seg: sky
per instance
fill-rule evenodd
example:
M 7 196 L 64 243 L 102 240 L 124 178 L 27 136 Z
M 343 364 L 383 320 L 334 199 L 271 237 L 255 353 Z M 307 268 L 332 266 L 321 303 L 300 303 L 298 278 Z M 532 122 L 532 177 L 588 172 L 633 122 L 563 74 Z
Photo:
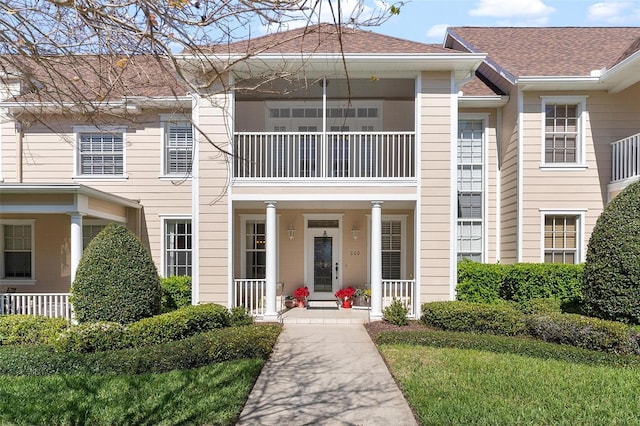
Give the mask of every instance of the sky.
M 373 31 L 409 40 L 427 43 L 439 43 L 443 41 L 443 37 L 447 26 L 640 26 L 640 0 L 480 0 L 410 0 L 400 8 L 400 13 L 379 26 L 371 29 Z M 365 4 L 372 5 L 391 4 L 394 0 L 365 0 Z M 356 4 L 358 0 L 342 0 L 343 8 L 348 8 L 350 4 Z

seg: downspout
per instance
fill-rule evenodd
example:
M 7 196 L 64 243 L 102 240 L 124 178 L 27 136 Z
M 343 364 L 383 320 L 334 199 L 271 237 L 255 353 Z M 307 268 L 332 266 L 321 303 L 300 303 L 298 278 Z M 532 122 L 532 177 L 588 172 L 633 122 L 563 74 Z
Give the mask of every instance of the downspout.
M 23 126 L 21 122 L 17 120 L 16 126 L 18 133 L 17 132 L 16 163 L 16 179 L 17 183 L 23 183 L 23 143 L 24 135 Z

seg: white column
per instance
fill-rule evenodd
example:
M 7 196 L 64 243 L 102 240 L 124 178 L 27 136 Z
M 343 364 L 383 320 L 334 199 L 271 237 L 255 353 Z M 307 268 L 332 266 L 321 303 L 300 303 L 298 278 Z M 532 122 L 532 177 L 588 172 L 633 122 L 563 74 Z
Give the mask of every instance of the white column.
M 75 279 L 76 272 L 82 255 L 83 250 L 82 215 L 80 214 L 72 214 L 71 217 L 70 236 L 71 248 L 70 264 L 71 270 L 71 285 Z
M 277 245 L 276 222 L 276 201 L 266 201 L 266 208 L 266 271 L 265 275 L 266 281 L 266 302 L 265 319 L 274 319 L 277 317 L 276 302 L 277 258 Z
M 382 319 L 382 261 L 381 250 L 382 246 L 381 235 L 381 226 L 382 218 L 381 209 L 382 201 L 372 201 L 371 218 L 371 293 L 371 319 Z

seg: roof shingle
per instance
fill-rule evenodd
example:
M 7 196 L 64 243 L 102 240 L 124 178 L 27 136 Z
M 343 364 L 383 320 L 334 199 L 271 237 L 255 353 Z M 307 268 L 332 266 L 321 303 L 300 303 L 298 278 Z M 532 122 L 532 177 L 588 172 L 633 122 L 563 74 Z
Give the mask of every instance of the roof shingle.
M 448 29 L 452 34 L 461 39 L 476 52 L 488 53 L 490 59 L 516 77 L 523 76 L 588 76 L 592 70 L 608 69 L 640 49 L 640 27 L 538 27 L 534 28 L 524 27 L 456 27 Z M 452 43 L 448 43 L 453 47 L 459 47 Z

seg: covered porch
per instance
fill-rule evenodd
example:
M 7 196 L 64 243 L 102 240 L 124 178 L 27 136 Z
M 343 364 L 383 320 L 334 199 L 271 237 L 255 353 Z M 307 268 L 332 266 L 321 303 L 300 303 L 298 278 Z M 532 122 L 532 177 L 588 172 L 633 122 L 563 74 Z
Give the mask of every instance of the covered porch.
M 15 314 L 40 315 L 71 319 L 72 307 L 69 301 L 69 293 L 83 250 L 97 233 L 110 222 L 125 224 L 138 235 L 141 227 L 140 204 L 122 197 L 107 193 L 80 184 L 0 184 L 0 191 L 0 293 L 0 314 Z
M 368 306 L 358 306 L 352 309 L 360 311 L 368 319 L 380 319 L 384 308 L 397 299 L 407 306 L 410 317 L 415 315 L 418 302 L 415 275 L 415 202 L 410 195 L 404 195 L 405 200 L 353 200 L 363 196 L 349 195 L 342 201 L 336 201 L 342 196 L 335 194 L 333 200 L 293 201 L 289 196 L 276 200 L 234 202 L 233 227 L 233 277 L 229 290 L 229 306 L 245 306 L 254 316 L 267 320 L 277 320 L 286 309 L 284 300 L 300 287 L 308 287 L 309 293 L 308 300 L 313 308 L 315 302 L 320 302 L 326 308 L 338 309 L 335 292 L 343 288 L 367 289 L 370 293 Z M 318 314 L 309 313 L 308 318 L 319 321 Z

